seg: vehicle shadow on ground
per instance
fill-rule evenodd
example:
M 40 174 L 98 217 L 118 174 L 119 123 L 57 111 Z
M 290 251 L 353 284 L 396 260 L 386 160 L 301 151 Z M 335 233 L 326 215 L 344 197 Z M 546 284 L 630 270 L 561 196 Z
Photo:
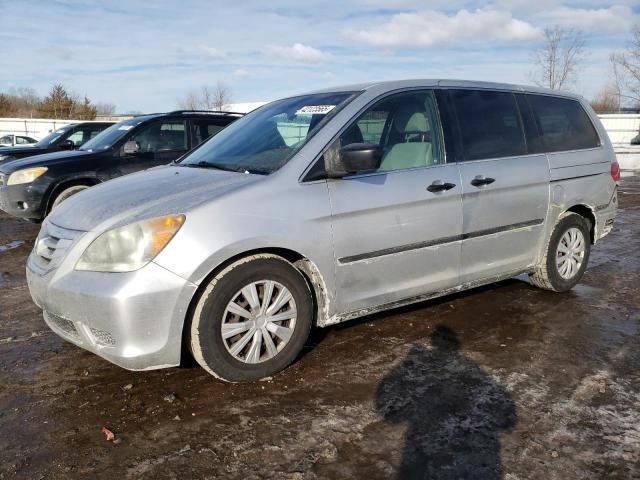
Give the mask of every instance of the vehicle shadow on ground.
M 432 334 L 430 348 L 423 345 L 414 345 L 403 362 L 393 369 L 378 386 L 376 397 L 376 408 L 385 421 L 395 424 L 407 424 L 402 459 L 397 478 L 402 479 L 453 479 L 468 478 L 499 479 L 503 477 L 499 438 L 500 432 L 512 429 L 518 420 L 512 395 L 472 360 L 466 357 L 460 350 L 460 342 L 456 333 L 448 327 L 437 325 Z

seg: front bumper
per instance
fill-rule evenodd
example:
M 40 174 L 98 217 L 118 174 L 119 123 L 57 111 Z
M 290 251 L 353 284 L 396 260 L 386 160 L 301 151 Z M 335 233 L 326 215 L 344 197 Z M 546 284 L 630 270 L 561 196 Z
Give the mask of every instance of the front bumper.
M 7 175 L 0 173 L 0 209 L 13 216 L 34 220 L 41 220 L 44 216 L 45 210 L 43 189 L 32 184 L 25 184 L 6 186 Z
M 84 251 L 80 244 L 87 243 L 81 238 L 56 268 L 49 270 L 43 269 L 37 252 L 38 242 L 29 258 L 26 270 L 29 289 L 34 302 L 42 309 L 45 321 L 54 332 L 66 340 L 96 354 L 117 365 L 130 370 L 146 370 L 174 366 L 180 363 L 182 339 L 182 330 L 189 305 L 197 286 L 154 263 L 149 264 L 138 271 L 123 273 L 110 273 L 77 271 L 73 269 L 77 258 L 73 250 Z

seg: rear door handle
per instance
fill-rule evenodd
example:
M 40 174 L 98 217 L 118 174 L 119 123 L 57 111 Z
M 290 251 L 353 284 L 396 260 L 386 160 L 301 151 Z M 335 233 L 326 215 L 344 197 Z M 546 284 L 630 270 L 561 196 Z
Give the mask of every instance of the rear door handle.
M 481 186 L 488 185 L 496 181 L 495 180 L 494 178 L 486 177 L 482 175 L 478 175 L 473 179 L 471 180 L 470 184 L 477 187 Z
M 456 185 L 452 183 L 444 182 L 441 181 L 441 180 L 437 180 L 427 187 L 427 191 L 434 193 L 446 191 L 451 189 L 455 187 Z

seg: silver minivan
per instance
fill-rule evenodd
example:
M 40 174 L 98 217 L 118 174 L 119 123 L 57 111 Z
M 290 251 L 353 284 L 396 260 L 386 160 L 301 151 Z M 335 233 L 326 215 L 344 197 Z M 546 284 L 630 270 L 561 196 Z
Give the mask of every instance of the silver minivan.
M 574 287 L 586 270 L 591 246 L 611 230 L 616 215 L 619 168 L 605 130 L 588 104 L 576 95 L 526 87 L 463 81 L 411 80 L 333 88 L 272 102 L 252 112 L 173 164 L 126 176 L 82 192 L 65 202 L 45 220 L 26 267 L 32 298 L 43 309 L 45 322 L 60 336 L 127 369 L 144 370 L 179 365 L 184 345 L 208 372 L 227 381 L 249 381 L 281 371 L 299 355 L 312 327 L 323 327 L 380 311 L 528 273 L 534 285 L 560 293 Z

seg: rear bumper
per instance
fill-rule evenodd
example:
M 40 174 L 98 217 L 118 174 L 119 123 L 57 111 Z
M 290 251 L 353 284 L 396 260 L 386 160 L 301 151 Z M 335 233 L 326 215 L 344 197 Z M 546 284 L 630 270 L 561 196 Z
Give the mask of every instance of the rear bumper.
M 32 260 L 33 252 L 27 264 L 27 279 L 30 292 L 34 301 L 43 311 L 45 322 L 57 334 L 66 340 L 96 354 L 117 365 L 130 370 L 147 370 L 178 365 L 180 361 L 183 325 L 191 299 L 198 287 L 152 262 L 138 271 L 125 273 L 82 272 L 71 269 L 57 269 L 43 274 Z
M 617 187 L 616 187 L 608 204 L 599 206 L 596 207 L 595 212 L 596 220 L 595 241 L 599 240 L 611 232 L 613 228 L 617 211 L 618 204 Z

